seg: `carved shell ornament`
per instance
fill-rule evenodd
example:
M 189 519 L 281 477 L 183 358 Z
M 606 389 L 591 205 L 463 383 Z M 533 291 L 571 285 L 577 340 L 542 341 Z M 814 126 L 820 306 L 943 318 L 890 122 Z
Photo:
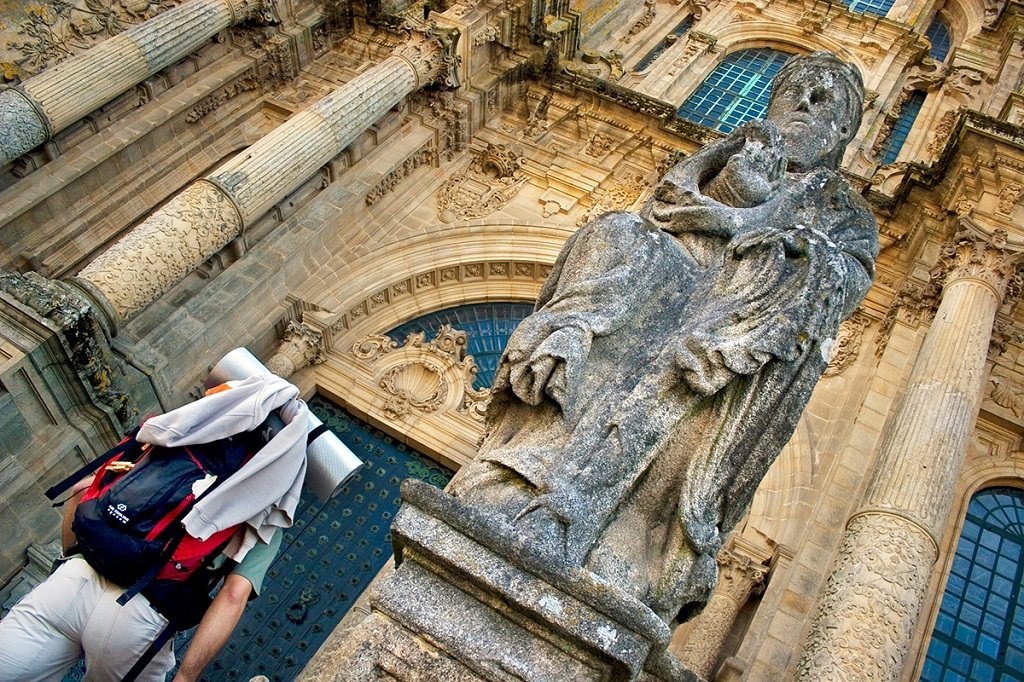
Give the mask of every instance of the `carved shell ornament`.
M 387 336 L 377 335 L 368 336 L 356 342 L 351 351 L 373 375 L 375 384 L 385 393 L 381 409 L 390 420 L 404 419 L 418 414 L 441 413 L 451 411 L 463 413 L 475 421 L 482 421 L 490 395 L 489 389 L 474 389 L 473 385 L 477 372 L 477 365 L 472 356 L 467 354 L 468 336 L 464 331 L 455 330 L 448 324 L 440 328 L 436 337 L 427 343 L 425 333 L 421 332 L 409 335 L 401 346 Z

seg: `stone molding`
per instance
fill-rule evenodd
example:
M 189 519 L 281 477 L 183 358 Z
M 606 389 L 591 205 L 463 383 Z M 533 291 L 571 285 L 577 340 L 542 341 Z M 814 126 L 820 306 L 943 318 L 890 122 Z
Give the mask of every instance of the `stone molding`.
M 292 319 L 288 324 L 282 337 L 282 341 L 271 358 L 266 363 L 267 369 L 279 376 L 286 379 L 296 372 L 308 366 L 323 363 L 326 359 L 326 351 L 323 332 L 307 323 Z
M 914 630 L 937 555 L 935 541 L 919 525 L 901 516 L 878 511 L 867 511 L 851 519 L 832 572 L 821 596 L 818 610 L 795 679 L 807 682 L 836 679 L 871 679 L 880 682 L 898 682 L 902 677 L 902 663 L 909 653 L 910 635 Z M 841 648 L 832 644 L 843 642 Z

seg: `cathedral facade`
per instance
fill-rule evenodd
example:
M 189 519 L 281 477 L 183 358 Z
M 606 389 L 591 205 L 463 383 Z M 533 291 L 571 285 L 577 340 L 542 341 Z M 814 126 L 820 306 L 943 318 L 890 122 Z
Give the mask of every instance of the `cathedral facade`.
M 278 612 L 258 602 L 208 679 L 295 678 L 333 630 L 365 613 L 365 584 L 388 563 L 387 527 L 400 478 L 410 474 L 439 485 L 472 459 L 481 438 L 490 380 L 505 338 L 529 310 L 567 237 L 602 212 L 642 208 L 668 167 L 765 111 L 770 80 L 789 56 L 827 49 L 858 68 L 867 90 L 862 122 L 842 161 L 841 172 L 876 214 L 881 248 L 874 285 L 857 311 L 843 324 L 829 364 L 797 428 L 719 556 L 719 585 L 701 616 L 675 626 L 670 651 L 705 680 L 1020 680 L 1024 656 L 1024 290 L 1024 9 L 1018 0 L 433 0 L 40 0 L 35 5 L 0 1 L 2 88 L 0 92 L 0 599 L 6 609 L 47 571 L 61 520 L 42 492 L 111 446 L 141 419 L 195 399 L 211 366 L 241 345 L 295 383 L 367 465 L 334 507 L 308 505 L 270 577 L 280 585 Z

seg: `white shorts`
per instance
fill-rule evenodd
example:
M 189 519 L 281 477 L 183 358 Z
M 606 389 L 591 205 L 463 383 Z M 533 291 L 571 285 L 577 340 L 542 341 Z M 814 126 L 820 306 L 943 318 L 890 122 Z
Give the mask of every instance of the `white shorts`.
M 86 667 L 84 682 L 106 682 L 122 679 L 167 625 L 167 620 L 152 608 L 143 595 L 137 595 L 124 606 L 117 605 L 116 600 L 124 591 L 95 572 L 82 557 L 74 557 L 60 566 L 56 572 L 22 599 L 0 622 L 0 682 L 59 682 L 74 663 L 84 655 Z M 175 662 L 171 642 L 167 642 L 137 679 L 146 682 L 162 682 Z

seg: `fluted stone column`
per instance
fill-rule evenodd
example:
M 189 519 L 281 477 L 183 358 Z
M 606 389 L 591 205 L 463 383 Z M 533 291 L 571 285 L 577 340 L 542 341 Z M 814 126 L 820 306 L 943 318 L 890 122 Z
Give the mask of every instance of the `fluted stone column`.
M 78 56 L 49 68 L 19 85 L 0 92 L 0 166 L 29 151 L 92 111 L 164 68 L 193 52 L 220 31 L 240 21 L 260 16 L 273 5 L 273 0 L 190 0 L 101 43 Z
M 952 494 L 980 406 L 983 375 L 995 316 L 1016 269 L 1021 252 L 1007 247 L 1005 231 L 987 235 L 969 225 L 944 250 L 941 262 L 946 273 L 942 299 L 882 445 L 879 461 L 860 509 L 849 520 L 834 568 L 824 589 L 799 668 L 798 680 L 834 680 L 897 681 L 901 674 L 938 553 L 938 538 L 942 537 L 952 502 Z
M 718 553 L 717 560 L 719 569 L 718 582 L 710 599 L 702 612 L 694 622 L 693 627 L 680 651 L 675 652 L 682 663 L 704 680 L 712 679 L 716 661 L 738 615 L 754 589 L 762 583 L 768 571 L 768 567 L 726 546 Z
M 425 36 L 403 45 L 394 55 L 335 90 L 203 179 L 196 181 L 77 274 L 75 280 L 111 318 L 112 326 L 133 316 L 243 232 L 244 228 L 308 179 L 404 97 L 446 73 L 446 56 L 439 40 Z
M 322 364 L 326 358 L 323 332 L 306 323 L 295 320 L 291 320 L 274 355 L 266 363 L 266 368 L 276 375 L 286 379 L 296 372 L 312 364 Z

